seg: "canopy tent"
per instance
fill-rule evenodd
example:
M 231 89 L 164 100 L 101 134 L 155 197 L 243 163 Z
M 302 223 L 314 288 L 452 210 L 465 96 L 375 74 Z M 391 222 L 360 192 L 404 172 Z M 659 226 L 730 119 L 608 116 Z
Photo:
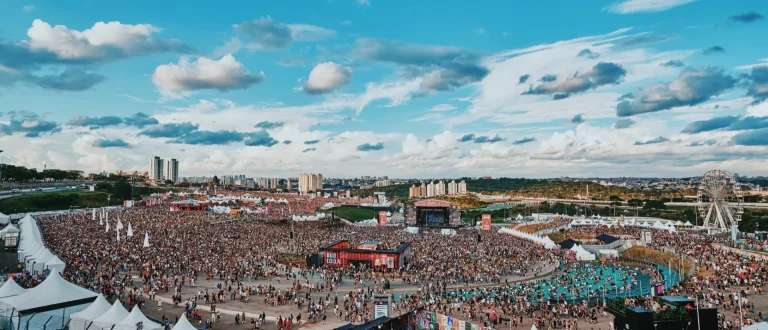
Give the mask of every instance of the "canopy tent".
M 48 269 L 60 269 L 64 272 L 66 265 L 58 256 L 54 255 L 52 255 L 54 256 L 45 263 L 45 268 Z
M 598 236 L 597 239 L 607 244 L 610 244 L 620 239 L 617 238 L 606 234 L 602 234 Z
M 19 233 L 20 231 L 16 226 L 12 224 L 8 224 L 6 227 L 1 230 L 0 231 L 0 237 L 4 237 L 8 232 L 10 234 L 15 233 Z M 0 219 L 2 216 L 3 215 L 0 215 Z
M 581 244 L 579 241 L 571 239 L 567 239 L 559 243 L 560 247 L 562 248 L 569 249 L 573 247 L 574 245 Z
M 574 252 L 576 255 L 577 260 L 579 260 L 592 261 L 596 259 L 595 255 L 587 251 L 580 245 L 574 245 L 570 250 Z
M 768 330 L 768 322 L 758 322 L 760 323 L 756 323 L 749 326 L 743 327 L 742 330 Z
M 0 224 L 6 224 L 10 222 L 10 218 L 9 216 L 2 213 L 0 213 Z
M 113 330 L 136 330 L 138 322 L 142 324 L 142 329 L 147 330 L 162 330 L 163 326 L 162 325 L 152 321 L 147 318 L 136 305 L 132 310 L 121 322 L 117 323 Z
M 71 319 L 69 327 L 70 330 L 85 330 L 93 320 L 99 317 L 108 311 L 111 306 L 107 300 L 100 293 L 95 301 L 85 309 L 83 311 L 71 314 Z
M 20 295 L 26 292 L 27 290 L 23 288 L 16 283 L 14 279 L 9 277 L 7 281 L 0 287 L 0 298 L 2 298 Z
M 120 301 L 116 300 L 114 304 L 109 308 L 109 310 L 97 318 L 93 320 L 93 324 L 92 328 L 99 329 L 105 328 L 106 329 L 110 329 L 114 326 L 119 323 L 127 317 L 129 313 L 125 309 Z M 135 324 L 134 327 L 135 330 Z
M 0 303 L 4 303 L 11 306 L 20 313 L 27 314 L 58 309 L 90 303 L 94 301 L 98 295 L 94 292 L 68 282 L 61 277 L 56 269 L 52 269 L 50 275 L 39 285 L 19 295 L 0 299 Z
M 172 327 L 172 330 L 199 330 L 191 324 L 186 317 L 185 314 L 182 314 L 179 319 L 177 323 Z

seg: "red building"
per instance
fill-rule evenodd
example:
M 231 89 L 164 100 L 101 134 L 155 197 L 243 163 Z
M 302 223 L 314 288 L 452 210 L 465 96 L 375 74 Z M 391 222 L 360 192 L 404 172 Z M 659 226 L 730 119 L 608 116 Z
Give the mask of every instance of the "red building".
M 381 250 L 377 248 L 371 249 L 372 245 L 377 243 L 366 242 L 357 247 L 351 247 L 348 241 L 342 240 L 320 249 L 323 264 L 333 267 L 346 267 L 350 265 L 365 265 L 376 270 L 385 271 L 393 271 L 403 266 L 411 258 L 412 254 L 410 242 L 402 242 L 398 248 L 393 250 Z

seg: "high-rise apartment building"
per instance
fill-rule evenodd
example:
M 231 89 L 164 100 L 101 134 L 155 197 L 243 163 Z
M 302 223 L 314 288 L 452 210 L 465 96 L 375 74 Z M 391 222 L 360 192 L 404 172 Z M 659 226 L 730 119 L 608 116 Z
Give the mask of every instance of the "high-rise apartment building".
M 421 197 L 420 194 L 420 187 L 413 184 L 409 189 L 409 197 L 412 198 L 417 198 Z
M 179 181 L 178 172 L 178 162 L 177 160 L 172 158 L 166 162 L 166 171 L 165 180 L 169 180 L 174 182 L 175 183 Z
M 287 178 L 286 181 L 286 189 L 287 191 L 291 191 L 292 187 L 292 183 L 291 178 Z
M 458 183 L 457 195 L 458 194 L 462 194 L 467 193 L 467 185 L 465 181 L 463 180 Z
M 437 183 L 435 195 L 438 196 L 445 195 L 446 193 L 446 186 L 444 181 L 442 180 L 441 180 Z
M 150 164 L 149 179 L 155 181 L 159 181 L 163 180 L 164 171 L 163 170 L 163 159 L 158 156 L 153 156 L 151 159 Z
M 453 195 L 457 194 L 458 190 L 458 186 L 455 180 L 452 180 L 448 183 L 447 188 L 447 192 L 449 195 Z
M 307 173 L 299 175 L 299 186 L 298 188 L 300 193 L 306 193 L 311 191 L 315 192 L 323 190 L 323 178 L 322 174 L 305 174 Z
M 430 181 L 427 185 L 426 190 L 426 197 L 434 197 L 435 195 L 435 186 L 434 182 Z

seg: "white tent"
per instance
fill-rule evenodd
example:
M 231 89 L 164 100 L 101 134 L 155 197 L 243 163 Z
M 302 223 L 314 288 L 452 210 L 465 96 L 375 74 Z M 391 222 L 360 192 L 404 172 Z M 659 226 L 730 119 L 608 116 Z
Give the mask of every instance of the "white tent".
M 66 265 L 58 256 L 54 255 L 53 256 L 53 257 L 45 263 L 45 268 L 48 269 L 60 269 L 64 272 Z
M 1 230 L 0 231 L 0 237 L 4 237 L 6 233 L 19 233 L 19 229 L 14 225 L 12 224 L 8 224 L 6 227 Z M 0 219 L 2 216 L 0 212 L 0 214 Z
M 186 317 L 185 314 L 182 314 L 179 319 L 177 323 L 172 327 L 172 330 L 199 330 L 191 324 Z
M 105 313 L 109 310 L 111 306 L 107 300 L 100 294 L 99 294 L 96 300 L 89 306 L 83 311 L 71 314 L 71 319 L 69 327 L 70 330 L 84 330 L 95 319 L 99 317 Z
M 162 330 L 163 326 L 159 324 L 148 319 L 136 305 L 132 310 L 122 321 L 116 324 L 113 330 L 136 330 L 138 322 L 142 324 L 144 330 Z
M 94 292 L 68 282 L 61 277 L 56 269 L 52 269 L 50 274 L 42 283 L 20 295 L 0 299 L 1 302 L 11 306 L 17 311 L 21 313 L 30 310 L 41 310 L 45 311 L 47 307 L 53 307 L 49 310 L 65 308 L 62 306 L 75 306 L 89 303 L 95 300 L 98 295 Z
M 6 224 L 10 222 L 10 218 L 9 216 L 2 213 L 0 213 L 0 224 Z
M 116 300 L 114 304 L 103 314 L 97 318 L 93 320 L 93 324 L 91 329 L 109 329 L 120 322 L 127 317 L 129 313 L 125 309 L 120 301 Z
M 743 327 L 742 330 L 768 330 L 768 322 L 763 322 L 756 323 L 749 326 Z
M 9 278 L 0 288 L 0 298 L 15 296 L 25 293 L 27 290 L 18 285 L 13 278 Z
M 149 248 L 150 246 L 148 232 L 145 232 L 145 236 L 143 244 L 144 249 L 145 248 Z

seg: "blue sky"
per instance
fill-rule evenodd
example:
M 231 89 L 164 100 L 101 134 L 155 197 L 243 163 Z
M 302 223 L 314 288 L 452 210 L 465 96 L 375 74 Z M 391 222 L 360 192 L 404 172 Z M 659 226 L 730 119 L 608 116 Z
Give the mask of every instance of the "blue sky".
M 743 174 L 763 175 L 768 137 L 768 45 L 764 41 L 768 3 L 757 1 L 654 0 L 525 2 L 519 1 L 491 1 L 481 4 L 428 1 L 333 0 L 329 1 L 257 1 L 227 5 L 201 2 L 117 2 L 4 1 L 0 6 L 0 137 L 3 160 L 32 167 L 80 168 L 88 171 L 145 170 L 151 154 L 180 159 L 181 175 L 234 174 L 294 176 L 301 172 L 321 172 L 328 176 L 387 175 L 394 177 L 421 177 L 479 175 L 536 177 L 610 175 L 697 175 L 715 167 Z

